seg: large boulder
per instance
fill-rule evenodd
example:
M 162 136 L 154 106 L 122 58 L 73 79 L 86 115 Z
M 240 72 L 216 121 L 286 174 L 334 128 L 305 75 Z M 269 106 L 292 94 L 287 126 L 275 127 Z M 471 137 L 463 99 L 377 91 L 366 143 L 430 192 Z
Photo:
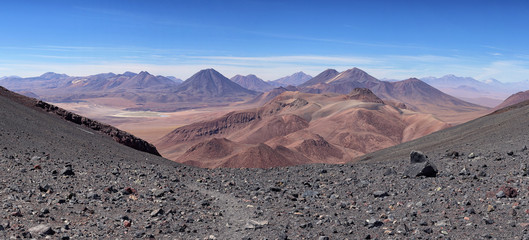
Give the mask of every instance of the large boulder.
M 436 177 L 437 175 L 438 171 L 435 165 L 429 161 L 428 157 L 426 155 L 419 151 L 412 151 L 410 154 L 410 164 L 408 168 L 405 172 L 404 175 L 408 177 L 418 177 L 422 176 L 429 177 Z

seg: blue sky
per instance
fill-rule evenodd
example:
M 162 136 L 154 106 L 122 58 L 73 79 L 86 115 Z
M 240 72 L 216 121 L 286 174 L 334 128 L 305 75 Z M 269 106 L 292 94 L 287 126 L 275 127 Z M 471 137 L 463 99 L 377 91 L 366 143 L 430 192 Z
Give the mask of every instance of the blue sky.
M 255 74 L 266 80 L 271 80 L 300 71 L 315 75 L 329 67 L 341 71 L 354 67 L 362 68 L 376 77 L 397 79 L 452 74 L 480 79 L 495 78 L 501 81 L 520 81 L 529 79 L 529 4 L 524 1 L 339 1 L 288 1 L 260 0 L 234 1 L 197 0 L 193 1 L 53 1 L 2 1 L 0 12 L 2 19 L 0 26 L 0 75 L 36 76 L 48 71 L 77 75 L 86 75 L 104 72 L 148 71 L 154 74 L 170 75 L 185 79 L 201 69 L 213 67 L 228 77 L 238 74 Z

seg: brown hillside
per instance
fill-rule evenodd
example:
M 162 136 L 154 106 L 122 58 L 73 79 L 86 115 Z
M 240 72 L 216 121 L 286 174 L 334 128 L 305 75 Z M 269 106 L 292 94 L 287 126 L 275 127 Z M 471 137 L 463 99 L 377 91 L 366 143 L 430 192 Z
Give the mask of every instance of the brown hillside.
M 429 115 L 396 108 L 385 104 L 369 90 L 358 89 L 349 95 L 331 94 L 315 94 L 296 92 L 284 92 L 260 108 L 229 113 L 222 117 L 177 128 L 156 142 L 165 157 L 183 163 L 210 168 L 222 166 L 235 167 L 269 167 L 310 163 L 341 163 L 346 162 L 357 156 L 416 138 L 447 127 L 449 125 Z M 222 146 L 217 147 L 227 154 L 213 155 L 209 150 L 220 144 L 218 140 L 210 141 L 215 138 L 224 138 L 238 146 L 236 151 L 229 152 Z

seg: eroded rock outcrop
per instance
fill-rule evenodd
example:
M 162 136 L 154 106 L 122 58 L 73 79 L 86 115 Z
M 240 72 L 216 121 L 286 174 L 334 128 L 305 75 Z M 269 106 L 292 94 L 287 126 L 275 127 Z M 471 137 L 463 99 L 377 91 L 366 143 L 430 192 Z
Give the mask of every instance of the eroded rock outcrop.
M 38 100 L 35 105 L 35 106 L 44 110 L 48 112 L 54 113 L 60 117 L 66 120 L 77 124 L 82 125 L 91 129 L 105 134 L 110 136 L 117 142 L 140 151 L 150 153 L 155 155 L 160 156 L 160 155 L 155 146 L 129 133 L 116 128 L 110 125 L 106 124 L 84 117 L 43 101 Z

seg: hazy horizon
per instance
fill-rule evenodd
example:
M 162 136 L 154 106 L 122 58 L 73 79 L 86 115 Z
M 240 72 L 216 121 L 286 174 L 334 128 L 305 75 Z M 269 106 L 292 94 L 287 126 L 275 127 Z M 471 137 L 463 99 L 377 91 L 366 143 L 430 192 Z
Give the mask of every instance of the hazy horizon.
M 75 76 L 83 76 L 106 72 L 147 71 L 156 75 L 172 76 L 185 79 L 202 69 L 213 68 L 227 76 L 254 74 L 265 80 L 273 80 L 301 71 L 313 76 L 328 68 L 333 68 L 339 71 L 357 67 L 380 79 L 404 79 L 412 77 L 422 78 L 430 76 L 439 77 L 449 74 L 483 80 L 493 78 L 503 82 L 517 82 L 529 79 L 529 52 L 527 48 L 529 4 L 524 1 L 445 1 L 441 2 L 387 1 L 354 2 L 346 1 L 327 1 L 323 3 L 308 3 L 300 1 L 100 1 L 81 2 L 61 1 L 40 1 L 18 2 L 4 2 L 0 11 L 6 23 L 0 29 L 5 37 L 0 39 L 0 76 L 16 75 L 23 77 L 37 76 L 45 72 L 63 73 Z

